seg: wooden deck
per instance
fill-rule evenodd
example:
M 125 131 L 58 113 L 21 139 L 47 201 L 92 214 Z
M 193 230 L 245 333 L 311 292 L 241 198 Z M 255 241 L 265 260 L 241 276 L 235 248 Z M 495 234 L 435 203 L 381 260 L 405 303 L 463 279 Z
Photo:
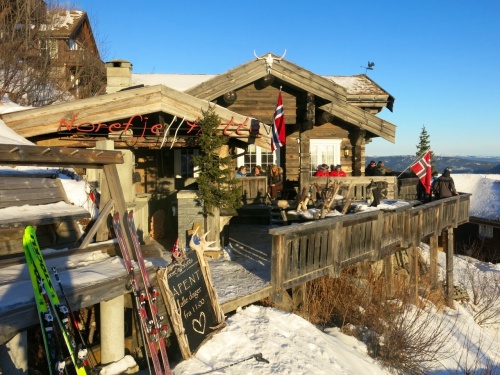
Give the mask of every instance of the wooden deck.
M 469 220 L 470 194 L 461 195 L 413 207 L 399 208 L 393 211 L 373 211 L 318 220 L 296 225 L 275 227 L 265 226 L 233 226 L 229 233 L 232 255 L 232 267 L 229 271 L 223 260 L 211 261 L 212 275 L 219 297 L 219 302 L 226 313 L 237 308 L 267 297 L 277 304 L 286 304 L 287 290 L 306 282 L 325 275 L 339 276 L 341 269 L 364 260 L 378 261 L 400 249 L 418 245 L 424 237 L 440 235 L 443 230 L 454 228 Z M 232 278 L 232 282 L 228 285 L 227 280 Z M 236 263 L 240 268 L 235 271 Z

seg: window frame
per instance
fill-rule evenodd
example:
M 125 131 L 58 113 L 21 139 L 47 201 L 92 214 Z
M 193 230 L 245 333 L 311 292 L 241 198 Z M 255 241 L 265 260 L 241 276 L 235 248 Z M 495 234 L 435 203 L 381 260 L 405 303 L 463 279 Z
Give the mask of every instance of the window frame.
M 341 164 L 341 151 L 342 139 L 336 138 L 329 139 L 310 139 L 309 145 L 310 159 L 310 175 L 313 176 L 317 170 L 317 166 L 321 164 L 326 164 L 330 167 L 333 165 Z M 328 154 L 326 157 L 327 160 L 324 160 L 325 154 L 319 154 L 320 150 L 317 149 L 318 145 L 319 146 L 333 147 L 331 159 Z M 313 147 L 316 147 L 316 156 L 313 159 Z

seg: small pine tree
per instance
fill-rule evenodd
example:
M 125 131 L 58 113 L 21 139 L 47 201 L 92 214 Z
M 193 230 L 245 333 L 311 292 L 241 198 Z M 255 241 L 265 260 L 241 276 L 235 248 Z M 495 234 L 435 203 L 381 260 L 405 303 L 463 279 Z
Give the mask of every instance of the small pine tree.
M 416 156 L 423 156 L 423 154 L 427 151 L 431 149 L 430 141 L 430 137 L 425 127 L 423 124 L 419 140 L 419 144 L 416 145 L 417 149 Z M 433 173 L 435 171 L 435 167 L 433 166 L 434 158 L 434 154 L 431 150 L 430 155 L 431 153 L 431 165 Z
M 199 167 L 199 176 L 197 179 L 199 196 L 204 206 L 204 210 L 205 214 L 213 215 L 214 209 L 219 208 L 235 209 L 241 205 L 241 188 L 237 186 L 237 180 L 231 176 L 231 171 L 229 167 L 231 163 L 231 156 L 220 157 L 219 153 L 222 147 L 227 144 L 227 137 L 221 136 L 218 128 L 221 122 L 220 118 L 215 111 L 215 107 L 209 105 L 208 111 L 202 111 L 203 115 L 201 122 L 201 133 L 197 140 L 197 144 L 200 148 L 201 154 L 193 158 L 194 163 Z
M 419 144 L 416 145 L 417 149 L 416 156 L 423 156 L 424 153 L 431 148 L 430 143 L 430 137 L 424 125 L 423 124 L 419 140 Z M 432 151 L 431 152 L 431 162 L 433 159 L 434 155 Z

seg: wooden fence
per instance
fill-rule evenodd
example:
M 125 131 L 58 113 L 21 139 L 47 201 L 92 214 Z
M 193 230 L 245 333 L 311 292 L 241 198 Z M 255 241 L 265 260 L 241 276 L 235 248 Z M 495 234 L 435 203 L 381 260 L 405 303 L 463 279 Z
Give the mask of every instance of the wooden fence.
M 462 194 L 455 197 L 445 199 L 415 207 L 402 207 L 392 211 L 372 211 L 312 221 L 305 224 L 274 228 L 269 231 L 272 237 L 271 280 L 271 298 L 276 304 L 284 303 L 285 291 L 306 282 L 325 275 L 339 276 L 341 269 L 364 260 L 377 261 L 399 249 L 420 243 L 421 239 L 432 234 L 440 234 L 445 228 L 455 228 L 460 224 L 467 222 L 469 217 L 470 194 Z

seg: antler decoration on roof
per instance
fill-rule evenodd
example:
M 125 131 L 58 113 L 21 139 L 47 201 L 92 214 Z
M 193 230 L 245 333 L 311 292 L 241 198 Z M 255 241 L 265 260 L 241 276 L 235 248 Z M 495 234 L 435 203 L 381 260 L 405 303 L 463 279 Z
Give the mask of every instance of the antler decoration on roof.
M 266 57 L 258 57 L 254 49 L 254 54 L 258 61 L 259 60 L 265 60 L 267 71 L 268 74 L 271 74 L 272 66 L 272 65 L 274 61 L 278 61 L 278 62 L 282 60 L 286 54 L 286 50 L 285 48 L 284 54 L 280 57 L 279 58 L 273 57 L 274 56 L 270 53 L 268 53 Z

